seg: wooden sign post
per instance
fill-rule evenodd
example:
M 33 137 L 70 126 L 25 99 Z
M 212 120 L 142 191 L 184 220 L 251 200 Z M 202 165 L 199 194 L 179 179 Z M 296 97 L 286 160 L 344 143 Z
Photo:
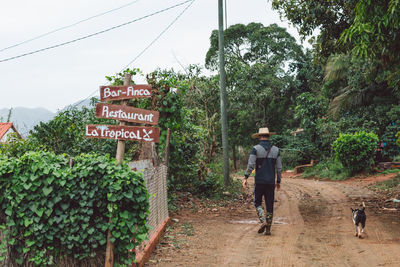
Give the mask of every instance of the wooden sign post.
M 111 241 L 111 236 L 112 238 L 111 232 L 112 231 L 108 230 L 107 237 L 106 256 L 105 263 L 105 267 L 113 267 L 114 265 L 114 254 L 113 249 L 114 251 L 114 245 Z M 121 140 L 118 140 L 116 156 L 117 163 L 119 166 L 122 162 L 124 157 L 125 145 L 125 141 Z M 130 73 L 125 75 L 124 85 L 130 85 L 131 81 L 131 77 Z M 125 122 L 120 121 L 120 126 L 124 126 Z M 122 102 L 122 105 L 126 105 L 126 100 Z M 110 224 L 111 222 L 111 217 L 110 219 Z
M 126 73 L 123 86 L 100 86 L 100 97 L 101 101 L 121 100 L 121 105 L 117 105 L 102 103 L 97 103 L 95 117 L 100 118 L 111 119 L 120 121 L 119 125 L 86 125 L 85 134 L 85 138 L 113 139 L 118 140 L 116 155 L 117 164 L 121 164 L 124 158 L 125 148 L 125 141 L 141 141 L 154 144 L 155 142 L 159 142 L 160 129 L 156 127 L 142 126 L 127 126 L 126 123 L 130 122 L 151 125 L 157 125 L 159 118 L 159 112 L 146 110 L 127 106 L 128 99 L 146 98 L 150 98 L 152 94 L 152 87 L 149 85 L 131 85 L 131 75 Z M 107 240 L 105 267 L 113 267 L 114 263 L 114 245 L 111 241 L 112 234 L 108 229 Z M 112 219 L 110 217 L 110 224 Z

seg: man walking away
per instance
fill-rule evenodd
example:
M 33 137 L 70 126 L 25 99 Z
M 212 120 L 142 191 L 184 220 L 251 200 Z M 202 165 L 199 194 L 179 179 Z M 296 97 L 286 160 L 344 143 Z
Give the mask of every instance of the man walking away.
M 276 133 L 270 132 L 268 128 L 260 128 L 258 133 L 253 134 L 251 138 L 258 138 L 260 141 L 258 145 L 254 146 L 249 157 L 248 164 L 245 174 L 245 178 L 243 182 L 243 187 L 248 189 L 248 183 L 247 179 L 255 167 L 255 171 L 256 169 L 254 192 L 254 203 L 258 217 L 261 223 L 258 233 L 263 233 L 265 230 L 265 235 L 271 235 L 271 228 L 273 217 L 274 198 L 275 186 L 279 191 L 280 187 L 282 166 L 279 148 L 275 146 L 269 141 L 269 137 Z M 264 209 L 262 205 L 262 199 L 263 195 L 266 206 L 266 217 L 264 214 Z

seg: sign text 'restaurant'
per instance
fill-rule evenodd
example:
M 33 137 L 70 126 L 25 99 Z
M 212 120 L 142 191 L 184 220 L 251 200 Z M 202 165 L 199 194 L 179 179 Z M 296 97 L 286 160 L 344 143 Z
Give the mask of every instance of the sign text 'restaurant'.
M 144 85 L 140 85 L 118 86 L 100 86 L 100 99 L 103 101 L 114 100 L 118 100 L 138 98 L 147 98 L 151 97 L 151 89 L 152 89 L 151 85 L 143 84 Z
M 116 120 L 148 124 L 153 125 L 157 125 L 159 117 L 159 112 L 136 108 L 124 105 L 113 105 L 109 104 L 97 103 L 95 117 L 100 118 L 112 119 Z
M 86 125 L 85 136 L 87 138 L 113 139 L 118 140 L 143 141 L 150 142 L 159 142 L 160 130 L 161 129 L 154 127 L 125 126 L 107 125 Z

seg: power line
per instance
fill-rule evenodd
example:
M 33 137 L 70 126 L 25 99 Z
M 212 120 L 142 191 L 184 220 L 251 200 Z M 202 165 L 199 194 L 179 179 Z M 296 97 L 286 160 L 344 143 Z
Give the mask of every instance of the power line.
M 181 67 L 185 72 L 187 75 L 188 73 L 188 72 L 181 62 L 179 60 L 176 55 L 174 51 L 172 51 L 172 53 L 175 59 Z
M 191 3 L 187 5 L 185 9 L 180 13 L 178 15 L 160 34 L 147 46 L 131 61 L 123 68 L 121 72 L 134 62 L 152 46 L 167 30 L 181 17 L 196 0 L 190 0 L 191 2 Z M 188 0 L 187 2 L 189 2 Z
M 99 89 L 97 89 L 94 91 L 88 96 L 84 99 L 75 104 L 71 105 L 71 107 L 77 107 L 85 101 L 91 97 L 97 92 L 98 92 Z
M 114 9 L 95 15 L 66 26 L 64 26 L 48 32 L 32 38 L 13 45 L 4 48 L 0 50 L 0 52 L 22 45 L 27 43 L 44 37 L 54 33 L 65 29 L 70 28 L 79 24 L 90 20 L 104 15 L 108 14 L 126 7 L 131 5 L 141 0 L 136 0 L 131 2 Z
M 129 63 L 119 72 L 122 72 L 131 64 L 135 61 L 142 55 L 168 30 L 189 8 L 196 0 L 191 0 L 183 3 L 182 4 L 186 3 L 187 2 L 191 2 L 182 12 L 178 14 L 178 15 L 162 32 L 147 46 Z M 73 105 L 72 106 L 72 107 L 76 107 L 78 106 L 95 94 L 98 90 L 97 88 L 95 91 L 94 91 L 88 96 L 84 99 Z
M 69 44 L 101 34 L 127 25 L 144 19 L 166 11 L 177 7 L 189 2 L 193 1 L 195 0 L 188 0 L 172 6 L 158 11 L 145 16 L 139 18 L 113 27 L 82 37 L 69 41 L 37 50 L 12 57 L 0 60 L 0 63 L 16 59 L 22 57 L 45 51 Z
M 182 12 L 178 14 L 178 15 L 162 32 L 147 46 L 129 63 L 119 72 L 122 72 L 131 64 L 135 61 L 149 48 L 175 23 L 187 10 L 196 0 L 190 0 L 191 2 Z M 92 92 L 89 96 L 84 99 L 73 105 L 72 106 L 72 107 L 76 107 L 78 106 L 85 101 L 95 94 L 98 90 L 97 88 L 96 90 Z

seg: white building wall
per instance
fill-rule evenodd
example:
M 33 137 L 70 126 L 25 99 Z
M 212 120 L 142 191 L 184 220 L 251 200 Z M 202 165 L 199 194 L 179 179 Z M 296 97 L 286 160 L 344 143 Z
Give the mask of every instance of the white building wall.
M 9 134 L 14 132 L 14 131 L 11 127 L 1 139 L 0 142 L 6 142 L 7 140 L 7 138 Z

